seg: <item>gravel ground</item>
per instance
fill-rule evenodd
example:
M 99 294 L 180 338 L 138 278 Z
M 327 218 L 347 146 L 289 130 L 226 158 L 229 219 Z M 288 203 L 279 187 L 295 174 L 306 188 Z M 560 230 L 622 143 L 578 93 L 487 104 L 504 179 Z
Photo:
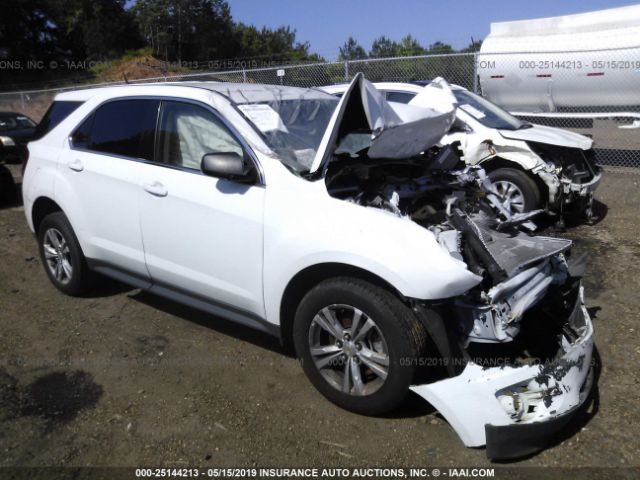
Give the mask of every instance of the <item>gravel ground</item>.
M 322 398 L 306 379 L 297 361 L 272 338 L 119 284 L 108 283 L 88 298 L 63 297 L 46 279 L 20 205 L 0 207 L 0 466 L 312 466 L 490 466 L 483 449 L 466 449 L 448 424 L 422 399 L 411 396 L 402 408 L 387 417 L 369 418 L 343 411 Z M 585 281 L 588 308 L 594 317 L 597 344 L 602 360 L 598 405 L 584 421 L 573 428 L 551 448 L 509 466 L 624 467 L 640 466 L 639 411 L 640 346 L 638 340 L 637 312 L 640 305 L 640 222 L 640 176 L 608 172 L 598 193 L 597 223 L 573 225 L 563 235 L 576 240 L 576 250 L 590 252 L 590 263 Z

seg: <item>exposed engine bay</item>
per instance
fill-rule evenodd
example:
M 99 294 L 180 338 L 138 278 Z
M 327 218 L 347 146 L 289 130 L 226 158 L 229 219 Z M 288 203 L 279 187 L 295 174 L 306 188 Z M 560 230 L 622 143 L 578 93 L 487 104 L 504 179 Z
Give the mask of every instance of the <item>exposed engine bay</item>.
M 455 258 L 465 262 L 469 270 L 483 278 L 481 284 L 467 293 L 464 298 L 457 298 L 455 312 L 466 335 L 465 342 L 509 342 L 519 333 L 521 316 L 545 296 L 550 286 L 564 284 L 568 277 L 568 268 L 564 255 L 571 246 L 570 240 L 530 235 L 528 231 L 536 228 L 531 219 L 540 211 L 514 215 L 505 209 L 482 168 L 465 166 L 452 146 L 441 148 L 435 147 L 416 158 L 401 160 L 370 159 L 366 157 L 366 149 L 354 154 L 340 153 L 329 166 L 326 176 L 327 189 L 332 196 L 368 207 L 380 208 L 412 220 L 432 232 L 442 248 Z

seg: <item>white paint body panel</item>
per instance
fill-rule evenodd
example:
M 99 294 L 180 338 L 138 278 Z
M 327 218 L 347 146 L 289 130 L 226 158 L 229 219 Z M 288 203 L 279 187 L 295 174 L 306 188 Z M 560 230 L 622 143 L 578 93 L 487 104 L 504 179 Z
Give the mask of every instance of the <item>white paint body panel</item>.
M 139 216 L 139 204 L 140 188 L 143 178 L 143 163 L 133 162 L 110 156 L 68 149 L 68 143 L 61 155 L 56 179 L 55 200 L 74 221 L 74 230 L 87 257 L 118 265 L 127 265 L 127 270 L 148 279 L 148 274 L 145 263 Z M 68 167 L 71 162 L 80 162 L 83 167 L 83 171 L 75 171 Z
M 144 256 L 151 278 L 156 282 L 173 286 L 202 297 L 217 300 L 264 318 L 262 294 L 263 213 L 265 190 L 262 186 L 248 186 L 185 171 L 144 164 L 143 183 L 158 183 L 168 190 L 165 197 L 152 196 L 142 189 L 138 189 L 140 198 L 139 219 L 144 240 Z

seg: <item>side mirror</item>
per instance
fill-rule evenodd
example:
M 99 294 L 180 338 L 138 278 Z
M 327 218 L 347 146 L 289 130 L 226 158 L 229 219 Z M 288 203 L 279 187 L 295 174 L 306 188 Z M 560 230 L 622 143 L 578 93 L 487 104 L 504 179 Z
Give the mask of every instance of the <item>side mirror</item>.
M 243 157 L 234 152 L 222 152 L 220 153 L 208 153 L 203 156 L 201 163 L 201 170 L 206 175 L 238 182 L 241 183 L 253 183 L 255 180 L 255 173 L 253 167 L 246 162 Z

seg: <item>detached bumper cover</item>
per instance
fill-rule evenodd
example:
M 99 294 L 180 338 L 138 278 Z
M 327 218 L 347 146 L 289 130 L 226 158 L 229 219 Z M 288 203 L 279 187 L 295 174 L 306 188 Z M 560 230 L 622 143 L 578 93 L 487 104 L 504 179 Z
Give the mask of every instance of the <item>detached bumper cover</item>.
M 582 286 L 574 307 L 565 324 L 567 333 L 563 335 L 560 356 L 552 362 L 532 365 L 514 366 L 506 365 L 486 367 L 470 361 L 460 375 L 430 384 L 414 386 L 410 388 L 432 404 L 444 417 L 468 447 L 487 446 L 487 456 L 492 459 L 517 457 L 529 454 L 544 448 L 552 435 L 566 425 L 590 396 L 592 373 L 593 329 L 591 320 L 584 304 Z

